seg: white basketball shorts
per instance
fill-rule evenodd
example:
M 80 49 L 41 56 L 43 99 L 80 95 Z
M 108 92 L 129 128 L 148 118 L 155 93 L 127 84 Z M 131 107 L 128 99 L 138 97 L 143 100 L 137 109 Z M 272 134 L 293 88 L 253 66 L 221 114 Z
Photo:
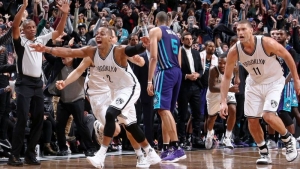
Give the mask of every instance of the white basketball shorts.
M 208 115 L 210 116 L 214 116 L 219 113 L 220 109 L 221 96 L 220 93 L 217 93 L 217 96 L 213 98 L 207 98 L 207 103 Z M 231 92 L 228 92 L 227 99 L 227 103 L 230 104 L 230 103 L 232 104 L 236 104 L 236 102 L 235 93 Z
M 285 84 L 285 78 L 282 76 L 281 78 L 271 83 L 267 84 L 258 84 L 253 81 L 250 77 L 247 77 L 246 82 L 245 93 L 245 97 L 244 112 L 246 117 L 251 118 L 261 118 L 264 111 L 265 112 L 276 112 L 278 108 L 281 97 L 281 94 Z
M 112 102 L 111 97 L 111 93 L 109 90 L 108 92 L 95 95 L 89 96 L 90 102 L 91 107 L 94 114 L 97 120 L 100 121 L 101 124 L 105 125 L 106 123 L 105 117 L 107 109 L 111 102 Z

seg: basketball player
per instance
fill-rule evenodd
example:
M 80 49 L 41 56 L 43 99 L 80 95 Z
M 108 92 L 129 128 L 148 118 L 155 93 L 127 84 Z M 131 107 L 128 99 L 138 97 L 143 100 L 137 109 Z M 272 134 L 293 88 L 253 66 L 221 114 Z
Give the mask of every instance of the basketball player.
M 208 84 L 209 86 L 206 97 L 207 103 L 208 113 L 207 128 L 208 132 L 207 133 L 207 137 L 205 141 L 205 145 L 206 149 L 211 149 L 213 144 L 214 132 L 213 127 L 218 113 L 220 109 L 220 86 L 224 72 L 225 67 L 226 63 L 226 55 L 228 54 L 221 54 L 218 59 L 218 66 L 214 66 L 210 68 L 209 73 Z M 229 110 L 229 116 L 227 120 L 227 128 L 223 142 L 225 146 L 225 148 L 228 148 L 233 149 L 234 147 L 231 142 L 231 136 L 233 128 L 235 124 L 236 116 L 236 105 L 235 92 L 239 92 L 239 87 L 236 83 L 235 85 L 231 84 L 230 85 L 229 92 L 227 96 L 227 102 Z
M 78 79 L 84 72 L 88 67 L 90 67 L 87 92 L 89 97 L 88 97 L 94 114 L 97 120 L 94 123 L 94 127 L 97 139 L 98 144 L 101 145 L 103 138 L 103 133 L 105 122 L 105 117 L 106 111 L 112 101 L 112 96 L 113 94 L 110 89 L 106 82 L 98 71 L 90 57 L 85 57 L 82 61 L 80 65 L 73 71 L 69 75 L 65 80 L 57 81 L 56 86 L 59 90 L 61 90 Z M 127 132 L 129 140 L 135 145 L 134 148 L 137 155 L 137 163 L 136 167 L 147 167 L 151 166 L 147 162 L 142 154 L 141 146 L 137 143 L 136 143 L 132 136 Z M 145 62 L 144 62 L 143 58 L 131 57 L 129 60 L 142 67 Z M 112 44 L 117 44 L 117 38 L 115 35 L 115 31 L 112 31 L 113 35 Z M 117 136 L 120 132 L 120 128 L 116 128 L 115 132 L 113 136 Z M 92 42 L 90 45 L 96 46 Z M 135 58 L 135 60 L 132 59 Z
M 178 138 L 177 134 L 175 121 L 173 117 L 171 112 L 174 112 L 175 106 L 179 92 L 182 76 L 180 67 L 181 57 L 180 41 L 176 34 L 170 28 L 166 26 L 167 22 L 167 14 L 164 12 L 159 12 L 156 16 L 156 20 L 155 20 L 157 27 L 151 29 L 149 33 L 150 43 L 150 58 L 147 93 L 152 97 L 155 93 L 154 100 L 154 109 L 157 109 L 162 121 L 163 148 L 163 152 L 161 153 L 161 157 L 163 161 L 174 162 L 186 158 L 185 152 L 179 147 Z M 155 78 L 155 92 L 154 94 L 152 81 L 153 79 L 156 66 L 158 67 L 158 71 Z M 199 76 L 199 74 L 194 74 L 196 80 Z M 168 148 L 170 141 L 171 143 L 172 149 Z
M 95 66 L 100 76 L 104 78 L 113 94 L 113 100 L 106 111 L 103 142 L 100 149 L 95 156 L 87 159 L 94 167 L 103 168 L 106 154 L 108 146 L 115 132 L 116 128 L 119 128 L 119 124 L 114 120 L 118 119 L 119 123 L 123 123 L 126 129 L 140 145 L 145 151 L 147 155 L 146 159 L 149 164 L 155 164 L 161 161 L 161 160 L 145 138 L 145 136 L 141 129 L 136 125 L 136 114 L 134 104 L 140 96 L 140 85 L 127 62 L 127 56 L 130 57 L 143 52 L 145 50 L 145 46 L 149 45 L 149 39 L 144 37 L 140 39 L 144 42 L 134 46 L 116 46 L 111 44 L 112 36 L 112 30 L 102 26 L 98 31 L 95 39 L 97 43 L 97 47 L 87 46 L 80 49 L 58 48 L 50 48 L 39 44 L 30 46 L 37 51 L 42 52 L 52 53 L 57 56 L 68 57 L 90 57 L 94 62 Z
M 296 140 L 286 129 L 282 121 L 276 114 L 278 108 L 278 104 L 280 100 L 281 93 L 285 83 L 281 66 L 276 56 L 280 56 L 284 59 L 290 70 L 293 78 L 297 94 L 300 94 L 300 81 L 297 73 L 296 66 L 293 59 L 287 50 L 273 39 L 268 37 L 258 36 L 252 35 L 253 29 L 250 22 L 246 20 L 243 20 L 238 23 L 237 29 L 237 33 L 239 40 L 236 45 L 231 48 L 228 54 L 227 62 L 224 75 L 221 84 L 221 101 L 220 114 L 223 119 L 228 115 L 227 96 L 234 65 L 238 59 L 250 75 L 246 78 L 245 99 L 245 115 L 248 119 L 248 126 L 250 132 L 258 146 L 261 157 L 255 162 L 258 164 L 270 164 L 272 161 L 264 138 L 262 129 L 259 123 L 259 118 L 263 118 L 267 123 L 281 135 L 281 138 L 285 145 L 287 151 L 286 154 L 286 160 L 289 162 L 293 161 L 297 158 L 298 154 L 296 147 Z

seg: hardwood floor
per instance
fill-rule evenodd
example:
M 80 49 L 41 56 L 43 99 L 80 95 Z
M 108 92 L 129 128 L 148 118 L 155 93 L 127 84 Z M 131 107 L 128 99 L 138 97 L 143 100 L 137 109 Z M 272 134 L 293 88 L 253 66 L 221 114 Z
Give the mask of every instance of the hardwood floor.
M 294 162 L 288 163 L 280 150 L 276 150 L 271 151 L 273 163 L 272 165 L 266 165 L 256 166 L 255 162 L 259 156 L 256 148 L 236 148 L 238 149 L 231 150 L 217 149 L 209 150 L 187 151 L 187 159 L 180 161 L 176 163 L 170 164 L 162 163 L 149 167 L 155 169 L 300 169 L 300 161 L 299 156 Z M 90 168 L 95 168 L 89 164 L 84 157 L 84 155 L 71 155 L 67 157 L 57 157 L 53 156 L 51 157 L 39 158 L 43 161 L 41 166 L 29 166 L 25 165 L 20 168 L 29 169 L 77 169 Z M 106 158 L 105 164 L 105 168 L 122 169 L 130 169 L 135 168 L 136 162 L 136 158 L 133 152 L 116 152 L 114 153 L 110 153 Z M 7 159 L 0 159 L 0 169 L 17 168 L 15 167 L 11 167 L 6 165 Z

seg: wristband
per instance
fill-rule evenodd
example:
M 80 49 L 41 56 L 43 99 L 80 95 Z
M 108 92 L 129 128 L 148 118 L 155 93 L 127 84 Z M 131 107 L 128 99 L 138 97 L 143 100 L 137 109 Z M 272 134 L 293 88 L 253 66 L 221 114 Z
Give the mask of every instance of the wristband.
M 150 81 L 148 81 L 148 84 L 152 84 L 152 82 Z

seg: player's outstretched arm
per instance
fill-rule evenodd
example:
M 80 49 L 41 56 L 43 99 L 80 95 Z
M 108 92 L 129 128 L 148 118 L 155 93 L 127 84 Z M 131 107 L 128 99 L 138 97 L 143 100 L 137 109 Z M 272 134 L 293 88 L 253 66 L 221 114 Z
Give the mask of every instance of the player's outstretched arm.
M 63 57 L 79 58 L 90 57 L 88 56 L 92 57 L 94 54 L 96 48 L 95 47 L 87 46 L 81 48 L 75 49 L 68 48 L 62 47 L 48 47 L 41 44 L 32 44 L 29 46 L 35 50 L 33 51 L 41 52 L 45 52 L 50 54 L 54 56 Z
M 79 66 L 69 74 L 67 78 L 63 81 L 65 81 L 65 86 L 66 86 L 72 83 L 78 79 L 85 71 L 88 67 L 92 65 L 93 62 L 92 61 L 90 57 L 85 57 L 81 62 Z
M 220 117 L 224 119 L 228 115 L 227 96 L 229 89 L 231 79 L 235 64 L 238 59 L 238 55 L 237 51 L 236 46 L 232 46 L 234 47 L 231 47 L 227 55 L 227 59 L 225 69 L 223 78 L 221 82 L 220 92 L 221 94 L 221 100 L 220 113 Z

